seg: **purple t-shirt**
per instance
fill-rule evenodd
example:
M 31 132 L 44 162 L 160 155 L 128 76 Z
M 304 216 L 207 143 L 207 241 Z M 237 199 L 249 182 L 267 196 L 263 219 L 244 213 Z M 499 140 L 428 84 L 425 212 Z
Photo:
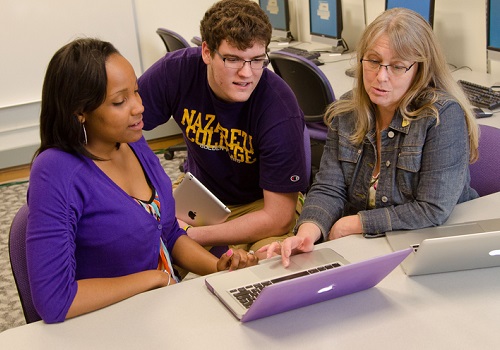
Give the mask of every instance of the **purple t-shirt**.
M 157 268 L 161 236 L 170 252 L 175 242 L 184 232 L 177 224 L 170 180 L 158 160 L 142 137 L 138 142 L 130 144 L 152 184 L 158 192 L 161 205 L 161 221 L 157 220 L 99 169 L 92 160 L 56 149 L 49 149 L 41 153 L 35 160 L 31 171 L 28 193 L 29 214 L 27 232 L 27 257 L 29 277 L 34 304 L 42 319 L 49 323 L 63 321 L 77 291 L 77 280 L 89 278 L 101 278 L 121 276 Z
M 189 48 L 168 53 L 147 70 L 139 79 L 139 90 L 145 109 L 144 115 L 145 129 L 149 130 L 168 121 L 172 115 L 182 131 L 188 148 L 188 159 L 187 168 L 221 200 L 227 204 L 245 204 L 263 198 L 262 189 L 274 192 L 289 193 L 305 190 L 308 184 L 307 179 L 303 137 L 304 117 L 292 91 L 284 81 L 270 70 L 265 69 L 259 82 L 249 99 L 245 102 L 230 103 L 222 101 L 214 95 L 208 84 L 207 75 L 207 65 L 202 61 L 201 48 Z

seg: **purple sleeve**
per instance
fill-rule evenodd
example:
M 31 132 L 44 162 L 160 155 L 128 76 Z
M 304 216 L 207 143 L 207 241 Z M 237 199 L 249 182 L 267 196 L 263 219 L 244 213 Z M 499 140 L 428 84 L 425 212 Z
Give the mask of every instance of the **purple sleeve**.
M 28 270 L 34 305 L 43 320 L 48 323 L 63 322 L 77 292 L 77 283 L 75 277 L 75 237 L 76 217 L 70 214 L 68 207 L 68 183 L 67 179 L 71 176 L 66 169 L 74 167 L 59 158 L 57 152 L 45 151 L 35 161 L 31 171 L 28 195 L 28 203 L 30 210 L 27 231 L 27 256 Z M 59 288 L 53 288 L 55 282 Z
M 306 158 L 304 144 L 304 117 L 293 92 L 287 84 L 272 72 L 265 72 L 260 83 L 263 87 L 254 93 L 255 109 L 262 114 L 260 119 L 263 127 L 260 132 L 260 187 L 273 192 L 281 192 L 286 193 L 305 190 L 308 185 Z

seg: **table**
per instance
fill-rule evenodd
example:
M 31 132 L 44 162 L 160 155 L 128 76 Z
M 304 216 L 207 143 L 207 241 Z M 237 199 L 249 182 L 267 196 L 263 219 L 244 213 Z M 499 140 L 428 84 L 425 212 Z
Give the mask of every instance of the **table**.
M 203 278 L 198 278 L 168 287 L 141 294 L 107 308 L 57 324 L 49 325 L 39 322 L 11 329 L 0 333 L 0 349 L 196 349 L 346 349 L 498 349 L 500 342 L 500 267 L 414 277 L 407 277 L 399 266 L 375 288 L 318 304 L 244 324 L 236 320 L 205 287 Z M 352 262 L 391 252 L 386 238 L 366 239 L 356 235 L 318 245 L 318 247 L 331 247 Z M 456 206 L 447 224 L 499 217 L 500 192 Z

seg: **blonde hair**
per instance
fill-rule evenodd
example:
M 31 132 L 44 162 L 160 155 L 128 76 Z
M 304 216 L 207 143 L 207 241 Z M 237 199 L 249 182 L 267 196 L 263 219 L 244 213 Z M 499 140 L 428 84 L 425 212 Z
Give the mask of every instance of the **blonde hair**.
M 412 85 L 403 96 L 398 109 L 404 119 L 409 121 L 427 117 L 435 117 L 439 125 L 439 113 L 434 104 L 439 98 L 455 99 L 464 111 L 468 130 L 470 149 L 470 163 L 474 162 L 478 155 L 478 140 L 479 134 L 474 114 L 470 104 L 462 89 L 454 79 L 447 65 L 444 54 L 430 26 L 425 19 L 415 12 L 404 8 L 395 8 L 384 12 L 375 19 L 365 30 L 358 44 L 356 52 L 357 62 L 354 87 L 350 98 L 336 101 L 327 108 L 325 115 L 325 123 L 329 125 L 335 116 L 352 112 L 355 118 L 355 130 L 351 140 L 357 144 L 361 143 L 367 132 L 371 129 L 375 112 L 375 108 L 364 88 L 362 66 L 359 61 L 374 42 L 384 35 L 387 36 L 395 53 L 406 60 L 418 62 L 418 69 Z

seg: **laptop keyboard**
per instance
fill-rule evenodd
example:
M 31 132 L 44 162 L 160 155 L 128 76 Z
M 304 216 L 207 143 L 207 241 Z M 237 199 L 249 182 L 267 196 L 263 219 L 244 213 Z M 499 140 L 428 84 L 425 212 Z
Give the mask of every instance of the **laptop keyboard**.
M 283 281 L 292 279 L 308 275 L 342 266 L 342 264 L 338 262 L 334 262 L 312 269 L 284 276 L 266 281 L 233 289 L 228 292 L 247 309 L 251 306 L 262 290 L 267 286 L 278 283 Z

